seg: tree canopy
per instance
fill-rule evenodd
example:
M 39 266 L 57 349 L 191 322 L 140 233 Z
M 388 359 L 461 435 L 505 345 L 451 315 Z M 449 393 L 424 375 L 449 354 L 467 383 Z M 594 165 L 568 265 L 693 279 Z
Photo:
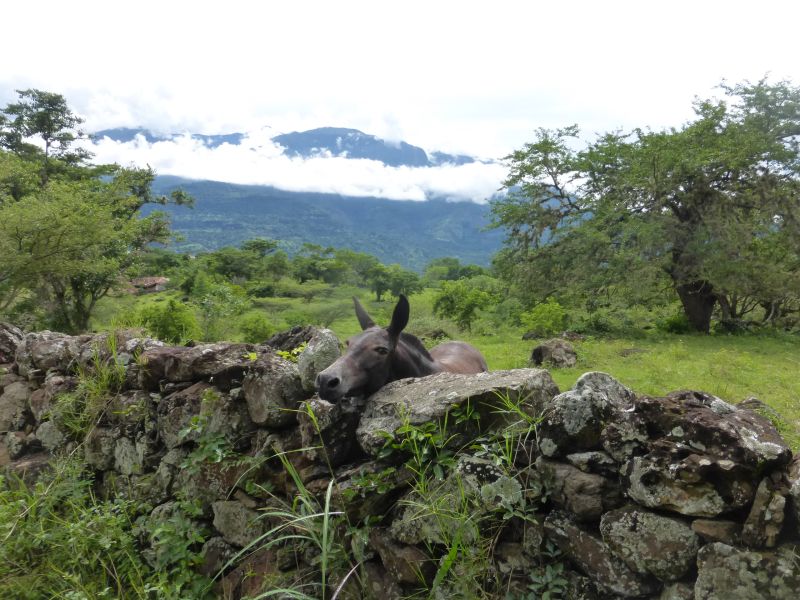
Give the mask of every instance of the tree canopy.
M 708 331 L 713 310 L 719 306 L 725 319 L 738 318 L 745 306 L 764 305 L 773 316 L 799 299 L 800 181 L 800 90 L 784 82 L 773 84 L 764 81 L 721 87 L 726 98 L 695 102 L 695 119 L 679 128 L 607 133 L 580 152 L 572 149 L 579 132 L 576 126 L 555 130 L 538 130 L 536 140 L 507 157 L 510 171 L 505 184 L 510 194 L 492 204 L 494 224 L 508 228 L 508 241 L 497 262 L 509 277 L 540 299 L 567 289 L 589 300 L 615 293 L 641 297 L 665 284 L 675 292 L 694 330 Z

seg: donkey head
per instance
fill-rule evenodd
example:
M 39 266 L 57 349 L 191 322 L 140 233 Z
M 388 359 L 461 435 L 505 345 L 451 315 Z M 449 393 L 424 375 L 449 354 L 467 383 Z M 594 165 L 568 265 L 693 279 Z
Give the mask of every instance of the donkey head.
M 316 387 L 320 397 L 331 402 L 335 402 L 345 397 L 352 396 L 370 395 L 387 383 L 392 376 L 394 356 L 400 334 L 408 323 L 410 310 L 408 301 L 405 296 L 401 295 L 394 309 L 391 322 L 385 329 L 377 326 L 358 300 L 354 298 L 355 312 L 363 332 L 348 339 L 346 353 L 316 377 Z

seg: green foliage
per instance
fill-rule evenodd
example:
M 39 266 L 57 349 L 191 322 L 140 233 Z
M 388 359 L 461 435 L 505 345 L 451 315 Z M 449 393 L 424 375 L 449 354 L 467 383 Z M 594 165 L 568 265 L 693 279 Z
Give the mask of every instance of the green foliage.
M 167 343 L 178 344 L 197 338 L 200 334 L 200 328 L 193 310 L 187 305 L 174 298 L 170 298 L 166 303 L 151 304 L 140 309 L 137 319 L 140 324 L 148 330 L 150 334 Z
M 675 334 L 685 334 L 691 332 L 692 328 L 691 324 L 684 313 L 680 312 L 672 315 L 658 321 L 656 325 L 659 331 Z
M 238 326 L 244 341 L 250 343 L 262 343 L 278 332 L 279 328 L 274 323 L 261 313 L 250 312 L 244 315 L 238 320 Z
M 541 337 L 553 335 L 562 332 L 566 329 L 568 322 L 568 315 L 566 310 L 553 298 L 548 298 L 546 302 L 539 304 L 529 311 L 524 312 L 520 317 L 523 326 L 529 331 L 535 332 L 537 336 Z
M 443 281 L 434 301 L 434 314 L 443 318 L 448 318 L 454 320 L 460 329 L 469 331 L 477 317 L 478 311 L 486 308 L 497 301 L 497 296 L 482 288 L 476 283 L 479 279 L 460 279 L 456 281 Z
M 299 357 L 306 348 L 307 346 L 307 342 L 303 342 L 303 343 L 296 347 L 291 350 L 286 351 L 282 350 L 277 350 L 276 354 L 281 357 L 288 361 L 296 363 L 298 361 Z
M 714 307 L 719 301 L 724 320 L 741 318 L 741 307 L 784 304 L 795 306 L 799 298 L 800 251 L 799 154 L 796 132 L 800 126 L 800 90 L 783 81 L 773 85 L 765 81 L 721 87 L 728 98 L 695 103 L 695 120 L 681 127 L 657 132 L 639 129 L 603 135 L 581 152 L 572 150 L 578 127 L 537 131 L 537 140 L 507 157 L 510 173 L 505 183 L 510 195 L 493 203 L 494 224 L 508 231 L 507 247 L 496 260 L 497 267 L 527 302 L 540 300 L 555 293 L 587 302 L 606 295 L 645 304 L 669 285 L 680 302 L 693 330 L 708 332 Z
M 126 367 L 118 361 L 112 336 L 108 336 L 110 356 L 107 360 L 103 358 L 100 349 L 94 348 L 93 360 L 90 368 L 80 368 L 78 372 L 78 383 L 75 390 L 61 394 L 56 397 L 51 410 L 51 419 L 64 431 L 70 434 L 78 441 L 82 441 L 92 428 L 96 426 L 113 395 L 120 391 L 125 380 Z
M 127 500 L 101 501 L 93 493 L 94 483 L 90 475 L 83 472 L 76 459 L 54 461 L 51 472 L 32 485 L 0 475 L 0 562 L 4 575 L 0 580 L 0 597 L 36 600 L 40 598 L 123 599 L 143 599 L 175 585 L 159 573 L 154 572 L 141 556 L 133 522 L 140 510 L 135 504 Z M 163 594 L 158 597 L 178 598 L 178 594 Z

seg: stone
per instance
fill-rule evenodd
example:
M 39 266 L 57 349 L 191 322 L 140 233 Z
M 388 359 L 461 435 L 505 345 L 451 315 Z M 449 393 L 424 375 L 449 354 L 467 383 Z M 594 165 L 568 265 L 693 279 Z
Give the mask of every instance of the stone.
M 683 578 L 693 568 L 700 545 L 700 540 L 687 521 L 636 508 L 625 508 L 607 512 L 601 517 L 600 530 L 603 540 L 615 556 L 623 560 L 633 571 L 642 575 L 652 575 L 665 582 L 672 582 Z
M 316 397 L 302 404 L 297 414 L 304 453 L 310 459 L 335 467 L 352 461 L 363 456 L 363 452 L 357 442 L 355 433 L 361 417 L 362 405 L 347 397 L 335 405 Z
M 546 341 L 535 347 L 532 351 L 530 362 L 533 366 L 537 366 L 547 365 L 557 368 L 567 368 L 574 367 L 577 362 L 577 355 L 571 343 L 559 338 L 555 338 Z
M 141 474 L 143 471 L 143 463 L 144 459 L 143 454 L 131 440 L 126 437 L 122 437 L 117 440 L 114 450 L 114 467 L 117 472 L 127 476 Z
M 685 582 L 676 582 L 665 586 L 658 598 L 658 600 L 695 600 L 693 585 Z
M 565 457 L 568 463 L 586 473 L 592 473 L 608 477 L 617 477 L 619 470 L 619 466 L 612 458 L 609 454 L 603 451 L 588 451 L 577 453 L 569 454 Z
M 226 542 L 239 547 L 247 547 L 264 533 L 264 522 L 259 519 L 259 513 L 244 506 L 237 501 L 219 501 L 212 503 L 214 528 L 219 532 Z
M 773 424 L 766 418 L 750 410 L 740 410 L 718 398 L 702 392 L 683 391 L 671 393 L 662 398 L 641 397 L 637 400 L 634 413 L 647 423 L 653 438 L 660 438 L 679 446 L 685 450 L 691 450 L 748 467 L 760 474 L 787 464 L 791 458 L 791 451 Z
M 425 552 L 415 546 L 398 544 L 392 540 L 385 529 L 377 527 L 371 530 L 369 536 L 369 544 L 378 554 L 384 567 L 393 580 L 399 584 L 419 585 L 424 582 L 429 585 L 433 580 L 436 570 L 436 561 L 432 560 Z
M 571 453 L 602 449 L 602 433 L 606 423 L 620 421 L 622 417 L 631 407 L 635 398 L 634 393 L 607 374 L 599 372 L 589 372 L 579 378 L 572 390 L 557 395 L 547 404 L 543 419 L 539 426 L 538 435 L 540 451 L 547 457 L 559 457 Z
M 7 464 L 3 465 L 5 469 L 21 478 L 25 483 L 30 484 L 34 483 L 42 473 L 49 469 L 52 456 L 49 452 L 39 452 L 32 454 L 28 454 L 16 460 L 11 461 Z
M 237 550 L 220 536 L 216 536 L 207 540 L 203 545 L 202 552 L 202 562 L 198 568 L 199 572 L 207 577 L 212 578 L 222 571 L 225 566 L 236 556 Z
M 274 548 L 260 548 L 239 562 L 237 567 L 223 577 L 220 583 L 221 591 L 220 598 L 230 599 L 249 598 L 257 598 L 262 592 L 273 590 L 279 586 L 275 585 L 280 574 L 280 567 L 278 553 Z
M 620 597 L 638 597 L 653 593 L 660 588 L 654 579 L 642 576 L 634 572 L 621 560 L 615 557 L 606 544 L 596 536 L 582 529 L 565 515 L 558 511 L 552 511 L 545 520 L 544 525 L 546 536 L 555 543 L 564 555 L 602 590 Z
M 297 364 L 302 386 L 306 392 L 311 393 L 315 392 L 315 383 L 317 374 L 332 364 L 340 355 L 340 341 L 330 329 L 320 329 L 315 332 L 305 348 L 298 357 Z
M 143 390 L 131 390 L 115 395 L 110 401 L 106 411 L 106 419 L 112 425 L 119 428 L 126 436 L 134 437 L 145 428 L 145 420 L 156 418 L 156 400 L 161 401 L 158 395 L 153 396 Z
M 17 459 L 26 454 L 38 451 L 42 449 L 41 443 L 35 435 L 26 433 L 22 431 L 8 432 L 5 436 L 5 447 L 8 453 L 9 459 Z
M 16 381 L 4 386 L 0 395 L 0 433 L 10 431 L 22 430 L 26 423 L 28 414 L 29 401 L 32 391 L 28 383 L 23 381 Z
M 57 396 L 74 391 L 77 387 L 78 383 L 77 377 L 62 374 L 51 370 L 46 376 L 43 386 L 32 393 L 30 400 L 30 408 L 35 420 L 40 421 L 47 417 Z
M 26 333 L 22 341 L 17 347 L 15 356 L 20 375 L 30 378 L 43 379 L 48 371 L 57 371 L 63 374 L 67 374 L 73 371 L 77 365 L 77 360 L 81 351 L 81 345 L 91 340 L 92 336 L 71 336 L 61 333 L 49 331 Z
M 789 528 L 792 533 L 794 538 L 800 539 L 800 454 L 797 454 L 787 468 L 787 484 L 789 489 L 788 494 L 787 520 L 789 521 Z
M 257 348 L 251 344 L 238 344 L 222 342 L 213 344 L 203 344 L 192 347 L 156 347 L 148 349 L 142 355 L 139 362 L 144 365 L 139 374 L 139 384 L 142 389 L 151 391 L 158 390 L 162 382 L 208 381 L 218 388 L 226 391 L 240 385 L 245 372 L 254 362 L 257 356 Z
M 374 561 L 369 561 L 363 565 L 362 578 L 363 582 L 362 591 L 364 600 L 401 600 L 405 596 L 402 589 L 398 584 L 389 574 L 382 564 Z
M 728 461 L 721 464 L 705 456 L 691 454 L 680 460 L 668 454 L 655 452 L 645 456 L 633 458 L 625 468 L 624 472 L 627 482 L 626 493 L 631 499 L 645 507 L 668 510 L 689 516 L 712 517 L 733 512 L 746 507 L 752 500 L 755 489 L 750 474 Z
M 722 543 L 712 543 L 704 546 L 699 550 L 697 564 L 698 572 L 694 591 L 696 600 L 795 600 L 800 586 L 800 570 L 797 563 L 797 558 L 800 547 L 791 545 L 780 546 L 773 551 L 756 551 L 739 549 Z
M 50 452 L 53 453 L 65 445 L 67 440 L 65 435 L 57 426 L 53 421 L 45 421 L 40 424 L 36 430 L 36 436 L 40 441 L 43 447 Z
M 744 524 L 741 535 L 741 540 L 745 545 L 757 548 L 765 547 L 770 549 L 775 547 L 784 525 L 787 488 L 778 477 L 776 481 L 769 477 L 765 477 L 758 486 L 752 506 Z
M 730 545 L 740 544 L 742 528 L 742 524 L 735 521 L 716 519 L 704 519 L 700 518 L 692 521 L 692 530 L 696 533 L 706 542 L 721 542 Z
M 487 428 L 496 417 L 496 408 L 502 404 L 498 396 L 507 396 L 511 402 L 521 402 L 521 409 L 533 417 L 540 415 L 544 407 L 559 391 L 549 373 L 541 369 L 517 369 L 505 371 L 494 371 L 468 375 L 449 373 L 442 373 L 420 378 L 409 378 L 389 383 L 367 399 L 363 414 L 356 435 L 363 450 L 372 456 L 377 456 L 387 441 L 386 433 L 395 436 L 398 429 L 407 424 L 418 425 L 443 418 L 451 409 L 468 404 L 480 412 Z M 449 426 L 457 427 L 452 421 Z
M 114 457 L 116 441 L 119 433 L 109 428 L 101 427 L 95 427 L 87 434 L 84 444 L 84 460 L 87 465 L 98 470 L 109 470 L 114 464 Z
M 600 518 L 603 513 L 619 506 L 624 502 L 620 487 L 617 481 L 603 476 L 584 472 L 573 466 L 539 457 L 536 461 L 536 469 L 541 475 L 543 483 L 549 494 L 550 500 L 557 506 L 569 512 L 579 521 L 592 521 Z
M 289 352 L 298 348 L 304 343 L 308 343 L 314 336 L 318 330 L 315 326 L 295 326 L 288 330 L 276 334 L 266 341 L 264 344 L 274 349 Z
M 244 379 L 242 387 L 250 417 L 254 423 L 268 427 L 280 428 L 297 422 L 296 412 L 306 396 L 301 383 L 297 365 L 274 354 L 264 354 L 251 367 Z
M 201 381 L 185 389 L 170 395 L 160 401 L 157 408 L 157 417 L 158 435 L 169 449 L 185 443 L 198 440 L 203 435 L 220 434 L 233 441 L 249 434 L 253 428 L 246 405 L 207 383 Z
M 0 322 L 0 364 L 13 362 L 17 348 L 23 340 L 24 334 L 20 329 L 9 323 L 4 322 Z

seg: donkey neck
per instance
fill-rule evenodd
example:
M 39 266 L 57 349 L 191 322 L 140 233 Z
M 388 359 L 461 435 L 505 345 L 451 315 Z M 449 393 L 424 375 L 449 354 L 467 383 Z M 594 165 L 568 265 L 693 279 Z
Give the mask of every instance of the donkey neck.
M 398 341 L 392 357 L 392 380 L 410 377 L 419 377 L 440 372 L 440 368 L 417 338 L 408 334 L 402 334 Z

